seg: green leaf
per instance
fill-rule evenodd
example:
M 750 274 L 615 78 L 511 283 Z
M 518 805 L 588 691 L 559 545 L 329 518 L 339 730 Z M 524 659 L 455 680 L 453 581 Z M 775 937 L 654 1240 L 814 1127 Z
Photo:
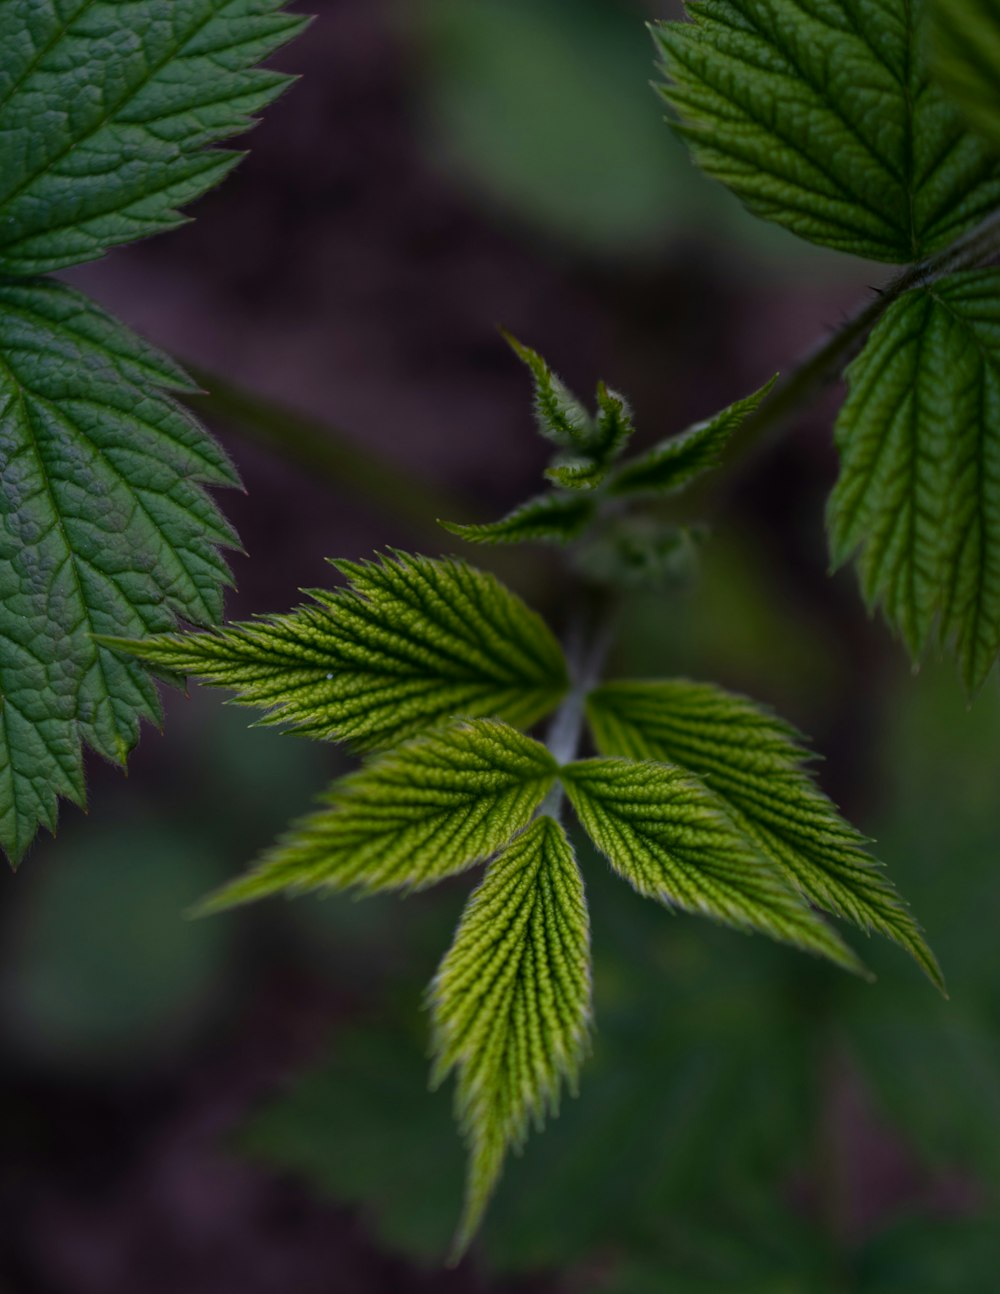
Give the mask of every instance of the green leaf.
M 570 495 L 551 493 L 527 501 L 496 522 L 483 524 L 461 524 L 441 522 L 445 529 L 469 542 L 488 544 L 500 544 L 530 542 L 553 542 L 563 544 L 570 542 L 584 532 L 596 512 L 594 500 L 583 494 Z
M 465 1205 L 452 1256 L 459 1257 L 475 1232 L 499 1176 L 508 1147 L 521 1148 L 532 1123 L 540 1127 L 546 1115 L 557 1113 L 561 1084 L 575 1085 L 590 1022 L 590 967 L 589 922 L 582 879 L 564 831 L 554 819 L 542 815 L 494 861 L 468 903 L 453 942 L 431 986 L 434 1031 L 435 1085 L 457 1068 L 456 1113 L 471 1150 Z
M 549 366 L 539 353 L 524 345 L 505 330 L 501 330 L 503 336 L 518 357 L 528 368 L 532 376 L 534 391 L 534 410 L 537 428 L 542 436 L 558 445 L 566 447 L 586 448 L 593 434 L 593 424 L 590 415 Z
M 643 455 L 626 463 L 614 473 L 607 486 L 611 495 L 671 494 L 680 490 L 694 479 L 718 466 L 723 452 L 732 436 L 749 416 L 756 412 L 777 381 L 777 375 L 757 392 L 729 406 L 710 419 L 696 424 L 684 432 L 661 442 Z
M 215 633 L 172 635 L 115 644 L 151 665 L 174 675 L 193 675 L 215 686 L 234 689 L 239 703 L 265 710 L 262 723 L 288 723 L 305 736 L 352 742 L 363 751 L 387 747 L 451 717 L 493 716 L 526 728 L 556 706 L 567 687 L 566 667 L 559 645 L 544 622 L 498 580 L 457 560 L 397 554 L 373 563 L 335 563 L 351 584 L 336 592 L 309 590 L 315 601 L 288 614 L 229 625 Z
M 58 795 L 83 804 L 82 743 L 120 764 L 137 741 L 140 718 L 160 719 L 156 689 L 143 668 L 94 642 L 94 633 L 140 635 L 169 629 L 177 616 L 201 625 L 219 620 L 229 572 L 217 548 L 238 543 L 201 484 L 232 485 L 238 480 L 222 450 L 162 389 L 192 389 L 177 367 L 75 292 L 57 282 L 0 282 L 0 456 L 4 464 L 0 509 L 0 631 L 6 643 L 0 670 L 0 844 L 16 865 L 40 825 L 55 829 Z
M 590 837 L 618 873 L 640 893 L 670 906 L 709 917 L 748 931 L 757 931 L 822 955 L 849 969 L 859 970 L 857 958 L 784 881 L 775 867 L 746 840 L 707 789 L 696 779 L 678 768 L 662 763 L 611 758 L 584 760 L 566 766 L 561 773 L 568 795 Z
M 840 816 L 834 804 L 821 792 L 804 767 L 808 755 L 794 730 L 763 707 L 712 685 L 673 680 L 661 682 L 616 682 L 603 685 L 588 696 L 587 713 L 598 749 L 605 755 L 674 763 L 705 781 L 738 828 L 812 904 L 850 920 L 866 931 L 876 929 L 909 952 L 937 986 L 944 988 L 940 969 L 911 914 L 866 848 L 865 839 Z
M 934 71 L 949 96 L 957 102 L 974 128 L 996 144 L 1000 144 L 1000 2 L 996 0 L 936 0 L 934 7 Z
M 575 490 L 593 490 L 603 482 L 612 464 L 619 456 L 634 432 L 631 409 L 626 399 L 600 382 L 597 388 L 598 409 L 590 436 L 582 444 L 586 451 L 583 455 L 569 455 L 559 458 L 545 473 L 547 478 L 563 488 Z
M 944 247 L 995 210 L 1000 201 L 1000 158 L 966 128 L 960 111 L 930 79 L 925 59 L 927 0 L 699 0 L 688 5 L 692 21 L 661 24 L 654 29 L 668 83 L 661 93 L 675 110 L 699 165 L 734 191 L 752 212 L 783 225 L 808 240 L 867 257 L 899 264 L 917 261 Z
M 421 889 L 490 857 L 524 827 L 555 781 L 556 765 L 545 747 L 501 722 L 479 719 L 414 739 L 333 784 L 320 811 L 298 822 L 249 874 L 207 899 L 201 911 L 216 911 L 282 891 L 339 890 L 356 886 L 369 893 L 392 888 Z
M 992 668 L 1000 645 L 1000 269 L 956 274 L 903 296 L 889 308 L 848 373 L 850 393 L 837 422 L 836 438 L 843 466 L 827 513 L 832 554 L 838 566 L 857 552 L 863 593 L 870 604 L 880 604 L 915 656 L 922 653 L 936 625 L 943 641 L 953 642 L 967 688 L 977 688 Z
M 274 98 L 289 81 L 286 76 L 253 68 L 301 29 L 304 19 L 280 12 L 278 0 L 48 0 L 13 0 L 0 8 L 0 274 L 29 275 L 93 259 L 111 247 L 173 227 L 182 221 L 178 210 L 224 177 L 241 154 L 206 147 L 248 129 L 254 113 Z

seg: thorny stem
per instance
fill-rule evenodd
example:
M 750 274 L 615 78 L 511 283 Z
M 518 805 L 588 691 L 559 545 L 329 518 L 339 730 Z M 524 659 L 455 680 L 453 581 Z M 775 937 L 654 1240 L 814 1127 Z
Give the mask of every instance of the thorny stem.
M 1000 209 L 942 252 L 898 274 L 876 296 L 853 313 L 828 337 L 813 347 L 779 383 L 773 394 L 743 426 L 730 442 L 724 461 L 725 466 L 732 467 L 745 461 L 753 452 L 786 427 L 794 415 L 813 402 L 824 388 L 839 378 L 847 366 L 860 352 L 869 333 L 894 302 L 908 291 L 933 283 L 945 275 L 987 265 L 1000 255 L 1000 213 Z

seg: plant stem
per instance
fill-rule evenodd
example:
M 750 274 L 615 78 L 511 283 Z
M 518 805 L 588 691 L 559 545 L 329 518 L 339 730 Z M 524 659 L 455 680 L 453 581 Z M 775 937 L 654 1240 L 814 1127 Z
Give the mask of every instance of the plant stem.
M 465 516 L 469 511 L 468 505 L 367 448 L 343 430 L 250 391 L 195 365 L 184 366 L 205 393 L 184 398 L 200 415 L 218 417 L 248 441 L 278 453 L 284 459 L 358 497 L 387 514 L 405 521 L 421 532 L 437 531 L 437 519 Z
M 565 643 L 565 652 L 570 670 L 571 685 L 567 694 L 553 718 L 547 733 L 545 745 L 560 767 L 578 758 L 584 725 L 586 700 L 589 693 L 600 681 L 612 641 L 617 620 L 617 606 L 611 597 L 602 590 L 597 596 L 591 596 L 589 605 L 571 624 Z M 556 782 L 539 808 L 538 814 L 559 818 L 564 795 L 561 783 Z
M 811 349 L 780 381 L 774 392 L 731 440 L 724 458 L 725 467 L 734 467 L 784 429 L 795 415 L 812 403 L 824 388 L 840 378 L 847 366 L 861 351 L 869 333 L 895 301 L 908 291 L 931 284 L 948 274 L 985 266 L 1000 255 L 1000 211 L 996 211 L 942 252 L 900 273 L 844 321 L 838 329 Z

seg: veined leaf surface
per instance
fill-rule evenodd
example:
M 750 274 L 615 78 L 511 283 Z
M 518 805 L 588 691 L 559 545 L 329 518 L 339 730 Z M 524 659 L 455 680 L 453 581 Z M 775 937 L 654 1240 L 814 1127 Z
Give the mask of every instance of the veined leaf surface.
M 804 766 L 808 756 L 793 729 L 761 706 L 715 686 L 683 680 L 614 682 L 602 685 L 588 696 L 587 713 L 598 749 L 605 755 L 670 762 L 699 777 L 723 804 L 734 823 L 812 904 L 848 919 L 866 931 L 875 928 L 905 948 L 940 988 L 941 972 L 916 923 L 886 876 L 867 850 L 865 839 L 839 815 L 835 805 L 820 791 Z
M 527 823 L 555 781 L 556 765 L 545 747 L 503 723 L 477 719 L 416 738 L 333 784 L 320 811 L 300 821 L 252 872 L 205 901 L 202 911 L 218 910 L 284 890 L 338 890 L 356 886 L 369 893 L 392 888 L 421 889 L 491 856 Z
M 568 795 L 587 833 L 615 870 L 640 893 L 673 907 L 712 918 L 747 931 L 758 931 L 829 958 L 853 970 L 860 968 L 853 954 L 782 878 L 776 868 L 743 837 L 703 784 L 679 768 L 663 763 L 610 758 L 578 761 L 565 767 L 561 773 Z
M 0 281 L 0 456 L 4 465 L 0 507 L 0 629 L 6 645 L 0 667 L 0 845 L 16 864 L 40 825 L 54 829 L 59 795 L 83 803 L 82 743 L 120 763 L 138 739 L 139 720 L 160 716 L 155 687 L 141 666 L 94 642 L 93 634 L 150 634 L 170 628 L 176 617 L 204 625 L 219 619 L 229 573 L 217 547 L 238 542 L 202 486 L 235 484 L 235 473 L 218 444 L 163 392 L 192 387 L 174 365 L 74 291 L 53 281 Z
M 498 580 L 459 561 L 399 555 L 374 563 L 336 563 L 351 585 L 339 591 L 310 590 L 316 602 L 285 615 L 230 625 L 208 634 L 167 635 L 116 645 L 171 675 L 192 675 L 216 686 L 234 689 L 240 703 L 266 710 L 264 722 L 287 722 L 307 736 L 349 741 L 364 750 L 385 748 L 451 717 L 497 717 L 519 726 L 528 726 L 557 705 L 567 685 L 566 666 L 559 645 L 543 621 Z
M 663 90 L 701 167 L 732 189 L 752 211 L 812 241 L 867 257 L 895 263 L 916 262 L 944 247 L 995 210 L 1000 202 L 1000 156 L 968 128 L 960 111 L 931 78 L 926 63 L 928 0 L 698 0 L 688 5 L 691 21 L 662 23 L 654 30 L 668 82 Z
M 850 393 L 837 422 L 836 438 L 842 465 L 828 515 L 832 554 L 839 565 L 856 553 L 863 591 L 870 604 L 880 604 L 915 656 L 921 654 L 937 625 L 942 639 L 953 642 L 967 688 L 977 688 L 993 667 L 1000 644 L 1000 270 L 959 273 L 904 295 L 889 308 L 848 373 Z
M 173 227 L 182 221 L 179 209 L 226 176 L 241 154 L 205 147 L 246 130 L 256 112 L 281 92 L 289 78 L 254 66 L 293 36 L 306 20 L 280 11 L 280 0 L 5 0 L 0 13 L 0 275 L 34 274 L 93 259 L 111 247 Z
M 465 1206 L 454 1248 L 458 1257 L 475 1232 L 499 1176 L 507 1148 L 522 1146 L 532 1121 L 539 1126 L 546 1115 L 557 1111 L 561 1084 L 575 1085 L 590 1022 L 590 967 L 589 922 L 582 880 L 565 832 L 555 820 L 543 814 L 499 855 L 470 899 L 453 942 L 430 989 L 434 1024 L 435 1082 L 441 1082 L 452 1069 L 457 1069 L 456 1111 L 471 1152 Z

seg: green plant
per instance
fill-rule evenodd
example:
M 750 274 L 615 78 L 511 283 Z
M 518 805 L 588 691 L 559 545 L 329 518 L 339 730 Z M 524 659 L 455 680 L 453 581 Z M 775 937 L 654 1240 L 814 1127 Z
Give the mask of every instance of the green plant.
M 834 562 L 857 558 L 863 588 L 918 657 L 934 638 L 954 649 L 967 689 L 980 687 L 1000 651 L 1000 270 L 988 267 L 1000 247 L 997 63 L 1000 15 L 991 0 L 931 5 L 915 0 L 699 0 L 690 19 L 656 27 L 669 101 L 699 163 L 759 214 L 818 244 L 906 267 L 881 293 L 791 374 L 652 449 L 625 457 L 634 426 L 627 400 L 600 384 L 590 412 L 532 350 L 510 339 L 533 376 L 537 428 L 555 446 L 545 491 L 492 524 L 448 524 L 453 534 L 482 545 L 543 542 L 559 545 L 574 586 L 564 644 L 510 589 L 462 561 L 393 553 L 369 563 L 337 563 L 348 584 L 291 613 L 216 629 L 228 574 L 217 548 L 238 542 L 202 487 L 237 480 L 221 449 L 165 393 L 193 389 L 179 369 L 59 282 L 37 277 L 178 222 L 177 209 L 223 176 L 236 157 L 204 147 L 241 129 L 287 80 L 253 66 L 302 26 L 273 0 L 193 0 L 63 7 L 53 1 L 0 10 L 0 419 L 5 449 L 0 682 L 0 843 L 17 864 L 39 825 L 54 826 L 59 795 L 83 802 L 82 747 L 121 762 L 159 706 L 147 666 L 171 682 L 192 674 L 308 737 L 346 742 L 367 758 L 247 874 L 205 902 L 211 911 L 278 891 L 414 889 L 488 862 L 430 992 L 437 1079 L 457 1070 L 457 1113 L 472 1153 L 457 1255 L 473 1236 L 510 1146 L 517 1147 L 575 1082 L 590 1028 L 589 914 L 562 809 L 565 796 L 594 846 L 641 895 L 864 969 L 818 908 L 905 947 L 939 987 L 942 975 L 914 920 L 866 847 L 811 778 L 798 736 L 764 708 L 705 682 L 604 680 L 617 600 L 634 587 L 668 590 L 689 576 L 699 533 L 678 521 L 676 496 L 787 418 L 850 362 L 836 437 L 843 468 L 827 514 Z M 72 112 L 44 111 L 65 95 L 65 67 L 76 80 Z M 553 714 L 544 742 L 522 731 Z M 171 632 L 177 618 L 208 632 Z

